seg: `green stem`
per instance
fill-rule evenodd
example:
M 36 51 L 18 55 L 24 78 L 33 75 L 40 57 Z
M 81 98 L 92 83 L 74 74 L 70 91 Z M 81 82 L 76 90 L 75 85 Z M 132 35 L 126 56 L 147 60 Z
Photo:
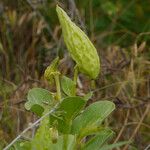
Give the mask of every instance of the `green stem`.
M 77 85 L 78 73 L 78 67 L 77 64 L 74 68 L 74 81 L 76 87 Z M 76 95 L 76 88 L 75 90 L 75 94 L 73 95 Z
M 96 88 L 96 85 L 95 80 L 91 80 L 91 88 L 92 90 Z
M 74 150 L 82 149 L 81 148 L 81 142 L 77 137 L 76 145 L 75 143 Z
M 68 140 L 68 134 L 64 135 L 63 136 L 63 150 L 67 150 Z
M 59 73 L 56 73 L 54 76 L 55 82 L 56 84 L 57 96 L 56 96 L 58 101 L 62 100 L 61 99 L 61 93 L 60 84 L 59 77 Z

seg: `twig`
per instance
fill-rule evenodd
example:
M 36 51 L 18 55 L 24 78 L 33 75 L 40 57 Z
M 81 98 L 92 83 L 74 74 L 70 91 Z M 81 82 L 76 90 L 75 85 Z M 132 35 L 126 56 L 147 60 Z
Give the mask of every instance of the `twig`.
M 126 126 L 139 124 L 139 122 L 128 122 L 128 123 L 124 125 Z M 150 125 L 149 125 L 145 123 L 141 123 L 141 125 L 145 127 L 150 129 Z
M 149 111 L 150 105 L 148 105 L 143 115 L 142 116 L 142 117 L 137 126 L 133 132 L 129 139 L 129 141 L 132 141 L 135 136 L 143 121 Z M 127 144 L 123 149 L 123 150 L 127 150 L 128 146 Z
M 58 103 L 54 108 L 40 118 L 35 122 L 28 127 L 17 136 L 10 144 L 6 146 L 3 150 L 7 150 L 18 140 L 29 130 L 31 129 L 44 119 L 46 117 L 55 111 L 58 105 Z
M 118 141 L 122 134 L 125 128 L 125 126 L 127 123 L 129 117 L 130 111 L 129 109 L 127 112 L 126 118 L 124 122 L 124 124 L 121 129 L 118 135 L 114 141 L 115 144 L 117 141 Z
M 150 144 L 144 149 L 145 150 L 149 150 L 150 146 Z
M 129 83 L 129 80 L 124 80 L 126 81 L 121 81 L 115 82 L 113 83 L 100 88 L 98 88 L 93 91 L 94 93 L 97 92 L 104 90 L 108 88 L 112 88 L 111 87 L 125 83 Z M 140 79 L 136 81 L 138 83 L 143 82 L 147 82 L 149 80 L 142 79 Z

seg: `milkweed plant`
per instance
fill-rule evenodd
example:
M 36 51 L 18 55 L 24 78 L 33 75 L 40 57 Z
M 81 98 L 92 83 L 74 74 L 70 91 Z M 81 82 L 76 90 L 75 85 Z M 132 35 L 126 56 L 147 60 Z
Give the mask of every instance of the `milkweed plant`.
M 113 102 L 106 100 L 101 100 L 93 103 L 86 107 L 87 102 L 92 97 L 92 91 L 82 97 L 77 95 L 76 89 L 77 83 L 78 74 L 79 72 L 84 74 L 93 80 L 97 78 L 100 72 L 100 60 L 96 49 L 85 33 L 74 23 L 71 20 L 64 10 L 58 6 L 55 6 L 62 30 L 63 38 L 69 53 L 72 58 L 76 64 L 74 68 L 74 76 L 73 80 L 61 74 L 58 68 L 59 62 L 59 58 L 54 59 L 52 63 L 46 68 L 44 75 L 45 78 L 49 83 L 54 82 L 56 85 L 56 93 L 53 93 L 45 89 L 39 88 L 34 88 L 28 91 L 27 100 L 25 104 L 25 108 L 30 111 L 36 114 L 40 119 L 36 122 L 31 125 L 28 129 L 30 129 L 38 124 L 39 126 L 36 131 L 34 136 L 29 140 L 22 140 L 18 138 L 10 146 L 4 149 L 19 150 L 108 150 L 118 147 L 126 143 L 127 142 L 121 142 L 112 144 L 108 144 L 109 140 L 114 136 L 114 132 L 110 128 L 105 125 L 104 121 L 110 114 L 115 108 L 115 104 Z

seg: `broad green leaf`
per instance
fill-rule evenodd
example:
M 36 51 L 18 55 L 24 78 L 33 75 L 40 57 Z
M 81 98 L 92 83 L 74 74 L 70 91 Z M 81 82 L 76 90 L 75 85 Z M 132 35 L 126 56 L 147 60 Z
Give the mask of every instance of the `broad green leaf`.
M 41 116 L 44 111 L 45 106 L 47 105 L 51 105 L 51 103 L 53 99 L 52 94 L 47 90 L 40 88 L 34 88 L 30 90 L 29 91 L 27 96 L 27 100 L 28 100 L 25 104 L 25 108 L 28 110 L 30 110 L 37 114 L 37 115 Z
M 103 130 L 105 130 L 105 128 L 104 127 L 95 125 L 96 126 L 88 126 L 88 128 L 84 128 L 84 130 L 81 130 L 79 134 L 78 133 L 78 138 L 80 139 L 84 139 L 82 138 L 86 137 L 90 135 L 94 135 L 97 134 Z
M 89 127 L 93 126 L 98 125 L 115 109 L 115 104 L 109 101 L 98 101 L 100 102 L 96 102 L 87 107 L 83 113 L 76 118 L 75 119 L 73 122 L 72 129 L 72 133 L 75 134 L 80 132 Z
M 41 106 L 37 104 L 36 104 L 32 105 L 32 106 L 30 110 L 39 116 L 41 116 L 44 111 L 44 108 Z
M 75 89 L 76 87 L 74 81 L 73 81 L 69 78 L 65 76 L 62 76 L 61 81 L 61 86 L 64 93 L 69 96 L 75 96 Z
M 113 133 L 114 132 L 109 129 L 104 129 L 106 130 L 102 130 L 99 134 L 97 134 L 88 141 L 81 149 L 82 150 L 100 150 L 102 145 L 110 139 L 111 136 L 112 138 Z
M 70 120 L 74 118 L 81 110 L 85 105 L 85 102 L 83 98 L 77 96 L 75 97 L 68 97 L 66 98 L 62 101 L 58 110 L 61 111 L 65 112 L 64 113 L 63 116 L 64 116 L 66 120 Z
M 69 135 L 68 133 L 67 142 L 67 146 L 66 150 L 74 150 L 76 139 L 77 138 L 73 135 Z M 57 142 L 58 143 L 52 144 L 52 150 L 64 150 L 64 136 L 59 136 L 59 138 Z
M 115 144 L 106 145 L 101 148 L 101 150 L 112 150 L 112 149 L 120 147 L 127 144 L 131 143 L 131 141 L 122 141 L 124 142 L 113 143 Z
M 70 126 L 71 122 L 67 122 L 63 117 L 62 115 L 59 116 L 55 115 L 51 115 L 50 118 L 50 124 L 52 125 L 56 124 L 59 132 L 64 134 L 68 134 L 70 131 Z
M 84 99 L 80 97 L 68 97 L 64 99 L 63 100 L 60 104 L 59 108 L 58 108 L 57 112 L 61 112 L 57 114 L 57 113 L 53 115 L 51 115 L 51 122 L 54 122 L 56 119 L 58 123 L 58 127 L 59 131 L 63 132 L 64 133 L 68 133 L 70 129 L 69 128 L 69 127 L 72 123 L 72 119 L 74 119 L 79 112 L 80 114 L 80 112 L 85 105 L 85 103 L 86 103 Z

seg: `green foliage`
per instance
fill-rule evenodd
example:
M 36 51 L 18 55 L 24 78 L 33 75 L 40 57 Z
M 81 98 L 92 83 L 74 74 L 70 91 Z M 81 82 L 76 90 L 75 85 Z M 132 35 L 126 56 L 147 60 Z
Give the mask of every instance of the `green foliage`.
M 80 115 L 73 121 L 72 132 L 78 134 L 76 133 L 82 132 L 87 129 L 90 128 L 94 127 L 92 126 L 97 126 L 98 124 L 98 127 L 100 123 L 115 109 L 115 105 L 112 102 L 108 101 L 99 101 L 101 102 L 96 102 L 87 107 L 84 112 Z
M 29 142 L 22 141 L 18 141 L 13 145 L 14 146 L 9 149 L 10 150 L 25 150 L 29 149 L 30 150 L 31 148 L 31 143 Z
M 47 90 L 40 88 L 35 88 L 31 89 L 28 93 L 27 97 L 28 101 L 25 104 L 25 108 L 28 110 L 30 110 L 40 116 L 41 116 L 44 111 L 44 108 L 45 110 L 46 106 L 50 106 L 52 103 L 53 97 L 51 93 Z
M 102 145 L 107 141 L 108 141 L 109 138 L 112 137 L 113 133 L 111 130 L 106 129 L 104 130 L 103 130 L 90 139 L 81 149 L 82 150 L 93 150 L 91 149 L 95 150 L 99 150 Z
M 112 137 L 113 133 L 111 130 L 103 127 L 100 127 L 101 122 L 113 111 L 115 107 L 113 103 L 109 101 L 104 101 L 96 102 L 89 106 L 84 110 L 85 104 L 86 104 L 86 100 L 80 97 L 68 97 L 64 99 L 63 99 L 54 113 L 50 115 L 50 118 L 47 117 L 42 121 L 40 126 L 36 133 L 35 137 L 33 139 L 30 144 L 32 150 L 41 150 L 39 149 L 47 150 L 51 149 L 53 150 L 57 149 L 62 150 L 66 149 L 69 150 L 73 150 L 78 148 L 76 147 L 80 147 L 80 149 L 86 150 L 90 150 L 94 147 L 95 150 L 100 148 L 106 141 Z M 81 143 L 82 139 L 88 136 L 91 135 L 92 137 L 86 142 L 85 143 Z M 34 92 L 35 96 L 38 93 Z M 50 129 L 53 129 L 51 133 Z
M 59 107 L 57 111 L 62 113 L 58 114 L 56 111 L 56 114 L 51 116 L 50 119 L 52 123 L 57 121 L 58 123 L 58 130 L 61 132 L 65 133 L 69 133 L 70 132 L 71 124 L 72 126 L 72 121 L 79 112 L 80 114 L 80 112 L 85 105 L 85 100 L 83 98 L 79 97 L 68 97 L 62 100 L 64 101 L 61 102 Z
M 52 144 L 51 146 L 51 150 L 64 150 L 64 143 L 65 145 L 64 140 L 64 136 L 59 136 L 58 140 L 56 144 Z M 74 150 L 75 144 L 75 136 L 73 135 L 68 135 L 67 147 L 66 145 L 65 150 Z
M 46 118 L 43 119 L 45 120 L 42 120 L 41 124 L 38 130 L 37 131 L 35 136 L 31 142 L 31 150 L 42 150 L 40 149 L 44 150 L 48 150 L 51 146 L 51 138 L 50 134 L 49 121 L 47 116 Z
M 76 86 L 74 82 L 75 81 L 73 81 L 69 78 L 65 76 L 62 76 L 61 80 L 61 84 L 63 92 L 68 96 L 74 96 L 75 94 L 75 90 Z
M 58 111 L 65 111 L 62 113 L 64 113 L 63 115 L 66 120 L 69 121 L 75 118 L 75 117 L 82 109 L 85 105 L 85 102 L 83 98 L 79 97 L 68 97 L 64 99 L 63 100 L 60 104 Z
M 87 101 L 92 97 L 93 93 L 91 92 L 83 97 L 76 96 L 76 82 L 65 76 L 61 76 L 61 82 L 59 77 L 60 72 L 58 70 L 59 60 L 57 57 L 52 63 L 46 70 L 44 75 L 47 80 L 51 82 L 52 79 L 54 79 L 56 84 L 56 93 L 53 94 L 47 90 L 40 88 L 34 88 L 29 91 L 27 96 L 27 100 L 28 100 L 25 104 L 25 108 L 35 113 L 39 116 L 42 116 L 41 121 L 39 127 L 36 132 L 34 137 L 28 142 L 18 142 L 12 147 L 16 150 L 22 150 L 26 149 L 31 150 L 88 150 L 99 150 L 104 144 L 107 146 L 110 138 L 114 135 L 113 131 L 109 129 L 106 125 L 102 125 L 102 123 L 115 108 L 115 104 L 108 100 L 95 102 L 90 105 L 86 108 Z M 88 57 L 89 61 L 84 60 L 79 63 L 77 56 L 81 54 L 72 57 L 75 59 L 78 66 L 83 72 L 88 75 L 92 78 L 96 78 L 99 72 L 99 59 L 96 50 L 89 40 L 87 36 L 73 23 L 71 21 L 66 14 L 61 8 L 57 6 L 57 10 L 60 21 L 63 28 L 63 34 L 67 34 L 69 37 L 72 31 L 78 36 L 71 35 L 71 40 L 80 44 L 84 44 L 88 47 L 84 48 L 88 51 L 81 51 L 80 47 L 75 48 L 74 54 L 78 49 L 77 53 L 81 53 L 82 57 L 79 59 L 84 59 L 84 57 Z M 61 97 L 62 93 L 61 88 L 66 95 L 65 99 Z M 87 65 L 87 62 L 90 63 L 90 67 L 86 69 Z M 66 23 L 71 29 L 65 28 Z M 118 147 L 119 145 L 112 145 L 110 146 Z M 56 99 L 57 101 L 59 97 L 59 100 L 56 105 Z M 48 117 L 47 113 L 51 112 Z M 64 21 L 62 17 L 66 17 Z M 75 76 L 77 76 L 77 72 L 75 72 Z M 103 147 L 106 149 L 111 147 Z M 81 43 L 80 43 L 79 39 L 81 38 Z M 68 38 L 64 40 L 69 40 Z M 120 145 L 125 144 L 121 143 Z M 54 110 L 53 112 L 50 110 Z

